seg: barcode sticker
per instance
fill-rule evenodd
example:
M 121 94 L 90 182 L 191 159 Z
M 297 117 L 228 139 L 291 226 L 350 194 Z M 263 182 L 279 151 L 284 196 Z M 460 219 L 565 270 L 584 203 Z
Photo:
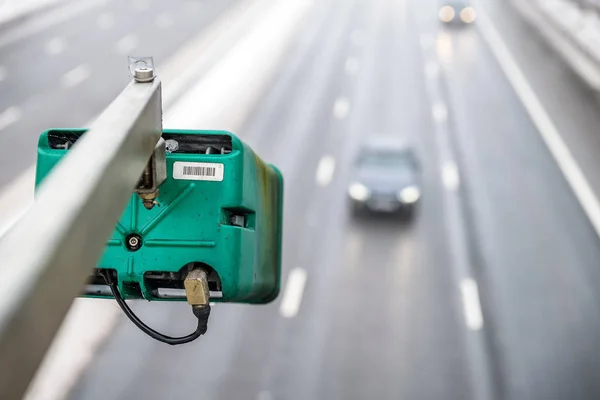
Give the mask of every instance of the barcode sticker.
M 188 162 L 175 162 L 173 166 L 173 178 L 181 180 L 194 180 L 217 181 L 223 181 L 224 173 L 224 165 L 220 163 L 210 163 Z

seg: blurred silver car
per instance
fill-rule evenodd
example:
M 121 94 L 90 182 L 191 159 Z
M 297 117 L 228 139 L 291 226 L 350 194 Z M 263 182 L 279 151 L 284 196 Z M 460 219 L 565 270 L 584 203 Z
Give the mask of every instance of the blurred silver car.
M 449 0 L 443 3 L 438 13 L 439 20 L 444 24 L 461 25 L 474 23 L 477 17 L 474 7 L 466 0 Z
M 353 213 L 357 214 L 367 211 L 381 213 L 401 213 L 407 217 L 412 217 L 416 206 L 421 196 L 421 181 L 420 164 L 414 151 L 409 145 L 395 140 L 385 139 L 372 139 L 366 143 L 360 151 L 355 163 L 354 178 L 348 189 L 348 193 L 352 206 Z

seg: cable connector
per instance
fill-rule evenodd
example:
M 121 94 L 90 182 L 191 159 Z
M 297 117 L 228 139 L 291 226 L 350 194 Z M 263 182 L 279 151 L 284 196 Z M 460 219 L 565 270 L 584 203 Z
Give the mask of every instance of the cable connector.
M 184 281 L 184 286 L 188 304 L 192 305 L 192 310 L 198 321 L 198 330 L 203 332 L 202 334 L 206 333 L 208 320 L 210 313 L 210 306 L 209 302 L 210 296 L 207 272 L 204 269 L 198 268 L 190 271 L 187 275 Z
M 200 269 L 190 271 L 185 279 L 184 284 L 188 301 L 192 306 L 192 310 L 198 321 L 196 331 L 184 337 L 169 337 L 154 330 L 141 321 L 130 308 L 122 297 L 118 288 L 117 282 L 113 281 L 111 274 L 105 270 L 102 274 L 110 288 L 117 303 L 121 308 L 129 319 L 141 330 L 149 336 L 157 340 L 170 345 L 178 345 L 188 343 L 196 339 L 206 333 L 208 320 L 211 309 L 209 302 L 208 277 L 205 271 Z
M 203 307 L 209 305 L 209 298 L 210 296 L 208 280 L 208 273 L 203 269 L 197 268 L 190 271 L 187 275 L 184 281 L 184 286 L 188 303 L 193 307 Z

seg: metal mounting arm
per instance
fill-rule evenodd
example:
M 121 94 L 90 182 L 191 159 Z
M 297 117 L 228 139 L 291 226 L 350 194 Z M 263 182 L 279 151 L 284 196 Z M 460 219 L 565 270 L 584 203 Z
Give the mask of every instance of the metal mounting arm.
M 73 300 L 80 293 L 86 277 L 92 272 L 117 221 L 127 204 L 161 136 L 162 129 L 161 82 L 147 68 L 134 75 L 134 79 L 102 114 L 83 137 L 45 180 L 39 189 L 35 204 L 0 241 L 0 399 L 21 398 L 33 376 Z

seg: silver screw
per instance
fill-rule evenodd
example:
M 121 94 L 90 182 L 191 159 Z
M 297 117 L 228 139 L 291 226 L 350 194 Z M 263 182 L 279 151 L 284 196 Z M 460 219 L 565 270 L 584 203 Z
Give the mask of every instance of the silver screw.
M 149 82 L 153 81 L 155 77 L 153 68 L 143 67 L 137 67 L 134 71 L 134 80 L 137 82 Z
M 131 248 L 136 248 L 139 244 L 139 239 L 135 236 L 133 236 L 128 239 L 128 243 Z

